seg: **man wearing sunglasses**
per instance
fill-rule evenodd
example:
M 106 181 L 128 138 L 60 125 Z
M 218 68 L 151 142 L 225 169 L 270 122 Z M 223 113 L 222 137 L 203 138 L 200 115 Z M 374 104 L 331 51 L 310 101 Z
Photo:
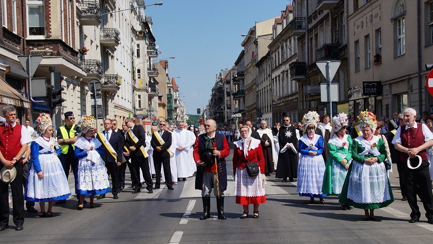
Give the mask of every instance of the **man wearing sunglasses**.
M 160 121 L 159 128 L 159 132 L 154 132 L 152 136 L 151 145 L 154 150 L 153 152 L 153 156 L 155 168 L 156 178 L 155 189 L 160 189 L 161 173 L 161 166 L 164 167 L 164 171 L 165 181 L 167 186 L 169 190 L 174 190 L 171 172 L 170 163 L 170 156 L 169 149 L 172 143 L 172 134 L 168 130 L 168 123 L 165 121 Z

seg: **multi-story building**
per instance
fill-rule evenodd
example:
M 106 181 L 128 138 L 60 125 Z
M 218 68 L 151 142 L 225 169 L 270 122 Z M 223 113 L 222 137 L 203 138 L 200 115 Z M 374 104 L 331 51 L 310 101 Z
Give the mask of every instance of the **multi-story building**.
M 413 107 L 420 113 L 424 111 L 432 111 L 433 98 L 425 89 L 425 77 L 429 71 L 425 69 L 425 64 L 432 63 L 433 47 L 433 24 L 433 2 L 424 0 L 419 6 L 411 1 L 399 0 L 393 1 L 375 0 L 373 1 L 353 1 L 348 4 L 349 14 L 348 20 L 350 36 L 349 40 L 350 60 L 350 74 L 351 80 L 349 89 L 350 113 L 356 115 L 362 110 L 368 109 L 376 112 L 379 117 L 384 116 L 388 118 L 395 112 L 400 112 L 406 107 Z
M 246 110 L 245 119 L 253 121 L 257 121 L 258 104 L 257 101 L 257 79 L 258 71 L 255 63 L 268 53 L 268 46 L 271 41 L 272 27 L 274 23 L 275 17 L 267 20 L 259 22 L 256 22 L 255 26 L 250 29 L 247 34 L 241 45 L 244 49 L 245 57 L 245 87 L 246 93 L 245 102 Z
M 272 90 L 272 116 L 274 123 L 282 120 L 283 116 L 289 116 L 294 121 L 298 121 L 299 117 L 298 112 L 299 108 L 298 91 L 298 83 L 293 79 L 289 68 L 297 61 L 297 37 L 291 34 L 292 27 L 290 24 L 293 19 L 293 6 L 288 4 L 283 12 L 282 10 L 280 17 L 276 18 L 272 34 L 273 40 L 269 45 L 269 49 Z
M 158 119 L 161 120 L 167 120 L 167 103 L 168 85 L 170 81 L 168 74 L 168 60 L 162 60 L 155 64 L 155 69 L 158 75 L 157 74 L 156 80 L 158 84 L 158 93 L 157 97 L 158 107 Z
M 224 88 L 223 79 L 220 75 L 216 77 L 216 80 L 211 92 L 211 97 L 209 101 L 208 108 L 207 108 L 209 119 L 214 119 L 219 127 L 224 126 L 225 124 L 224 108 L 225 104 L 224 93 Z
M 233 102 L 232 107 L 233 107 L 233 111 L 235 114 L 240 113 L 242 118 L 245 118 L 246 111 L 245 106 L 245 54 L 244 56 L 245 52 L 243 49 L 238 56 L 237 60 L 235 61 L 236 73 L 232 80 L 233 89 L 231 90 L 231 94 L 233 98 Z
M 234 83 L 239 81 L 235 81 L 237 78 L 237 73 L 236 68 L 235 66 L 230 69 L 226 69 L 223 73 L 224 93 L 224 114 L 225 120 L 224 118 L 225 125 L 229 128 L 234 128 L 235 124 L 234 125 L 235 119 L 234 121 L 232 117 L 234 113 L 235 115 L 234 108 L 235 110 L 234 103 L 235 99 L 232 95 L 235 91 L 235 87 Z
M 258 106 L 259 111 L 258 113 L 262 120 L 266 120 L 268 125 L 272 125 L 272 102 L 273 98 L 272 94 L 271 71 L 271 61 L 269 57 L 269 52 L 259 60 L 256 64 L 258 69 L 257 86 L 257 92 Z
M 290 36 L 297 36 L 298 47 L 297 62 L 290 64 L 290 71 L 293 80 L 298 80 L 299 118 L 309 110 L 317 110 L 320 114 L 329 113 L 329 108 L 326 110 L 326 103 L 321 103 L 320 88 L 320 84 L 325 82 L 325 78 L 318 68 L 316 62 L 322 60 L 341 60 L 341 64 L 332 82 L 339 84 L 339 102 L 334 104 L 334 114 L 337 110 L 341 112 L 347 112 L 348 104 L 348 98 L 347 94 L 349 79 L 347 56 L 348 58 L 347 37 L 347 16 L 345 10 L 344 0 L 321 0 L 317 1 L 297 0 L 293 0 L 293 20 L 290 21 Z

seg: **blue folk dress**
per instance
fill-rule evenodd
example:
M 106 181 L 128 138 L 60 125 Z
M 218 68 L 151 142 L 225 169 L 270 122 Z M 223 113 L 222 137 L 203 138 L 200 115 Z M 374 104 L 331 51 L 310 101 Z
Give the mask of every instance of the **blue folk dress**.
M 297 191 L 300 196 L 318 197 L 327 196 L 322 193 L 322 187 L 325 169 L 325 164 L 324 159 L 322 154 L 324 149 L 323 138 L 319 135 L 315 134 L 312 140 L 311 140 L 305 135 L 302 136 L 299 141 L 299 150 L 300 154 L 298 169 L 298 174 Z M 309 151 L 314 151 L 318 154 L 314 156 L 309 155 Z
M 31 143 L 31 153 L 30 166 L 25 196 L 27 201 L 39 202 L 43 202 L 63 200 L 67 199 L 70 195 L 70 188 L 63 167 L 57 155 L 61 153 L 61 149 L 56 150 L 57 143 L 55 139 L 51 137 L 48 142 L 40 136 Z M 41 180 L 38 176 L 37 173 L 43 171 L 43 177 Z

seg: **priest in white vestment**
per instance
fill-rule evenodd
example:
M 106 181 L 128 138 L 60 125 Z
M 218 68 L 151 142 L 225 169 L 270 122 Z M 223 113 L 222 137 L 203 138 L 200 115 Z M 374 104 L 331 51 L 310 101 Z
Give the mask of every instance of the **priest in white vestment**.
M 193 158 L 193 146 L 195 142 L 196 137 L 192 132 L 185 129 L 185 122 L 179 122 L 177 130 L 175 130 L 173 134 L 173 138 L 175 138 L 176 142 L 176 149 L 175 154 L 177 166 L 177 173 L 178 173 L 177 177 L 185 180 L 188 177 L 192 176 L 196 170 L 196 165 Z

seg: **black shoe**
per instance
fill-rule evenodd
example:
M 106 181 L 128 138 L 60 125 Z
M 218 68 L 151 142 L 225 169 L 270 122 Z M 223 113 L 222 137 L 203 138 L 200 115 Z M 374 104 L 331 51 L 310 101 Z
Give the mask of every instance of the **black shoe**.
M 124 190 L 124 186 L 123 186 L 119 188 L 119 192 L 122 192 Z
M 429 220 L 427 221 L 429 224 L 433 224 L 433 218 L 429 218 L 431 219 L 427 219 Z
M 133 194 L 139 193 L 141 190 L 140 188 L 136 187 L 132 193 Z
M 240 217 L 240 219 L 243 219 L 248 218 L 248 212 L 243 212 L 243 213 Z
M 19 231 L 23 230 L 23 225 L 16 225 L 16 231 Z
M 347 210 L 351 210 L 353 208 L 351 206 L 347 205 L 345 205 L 345 207 Z
M 77 210 L 83 210 L 83 205 L 78 205 Z
M 154 187 L 150 186 L 145 189 L 147 189 L 149 194 L 152 193 L 153 193 L 153 188 Z
M 100 199 L 98 200 L 105 198 L 105 194 L 102 194 L 98 196 L 97 199 Z
M 173 190 L 175 189 L 171 186 L 168 186 L 168 190 Z
M 289 179 L 290 182 L 294 182 L 294 179 L 292 178 Z
M 58 205 L 62 204 L 66 204 L 66 200 L 58 200 L 60 201 L 56 201 L 55 204 Z
M 403 196 L 401 200 L 402 201 L 407 201 L 407 197 L 405 196 Z
M 282 182 L 287 182 L 287 178 L 283 178 Z
M 183 177 L 183 181 L 186 181 L 188 179 L 184 178 Z
M 119 198 L 117 194 L 113 194 L 113 199 L 118 199 Z
M 415 223 L 419 221 L 419 217 L 411 217 L 411 220 L 410 218 L 409 223 Z
M 224 197 L 220 196 L 222 197 L 220 197 L 216 199 L 217 201 L 217 205 L 218 219 L 220 219 L 225 220 L 226 218 L 224 212 Z
M 309 204 L 314 204 L 315 203 L 314 198 L 310 198 Z
M 0 231 L 4 231 L 4 230 L 8 229 L 9 226 L 7 225 L 3 226 L 0 226 Z
M 319 203 L 321 204 L 325 204 L 325 202 L 323 198 L 320 198 Z
M 205 219 L 210 218 L 210 197 L 202 197 L 203 207 L 203 213 L 201 217 L 200 216 L 200 220 L 207 220 Z
M 160 189 L 160 186 L 159 185 L 155 185 L 154 189 Z
M 253 211 L 253 218 L 259 218 L 259 211 Z
M 36 213 L 39 211 L 35 209 L 34 206 L 29 206 L 28 208 L 27 206 L 27 211 L 31 213 Z

